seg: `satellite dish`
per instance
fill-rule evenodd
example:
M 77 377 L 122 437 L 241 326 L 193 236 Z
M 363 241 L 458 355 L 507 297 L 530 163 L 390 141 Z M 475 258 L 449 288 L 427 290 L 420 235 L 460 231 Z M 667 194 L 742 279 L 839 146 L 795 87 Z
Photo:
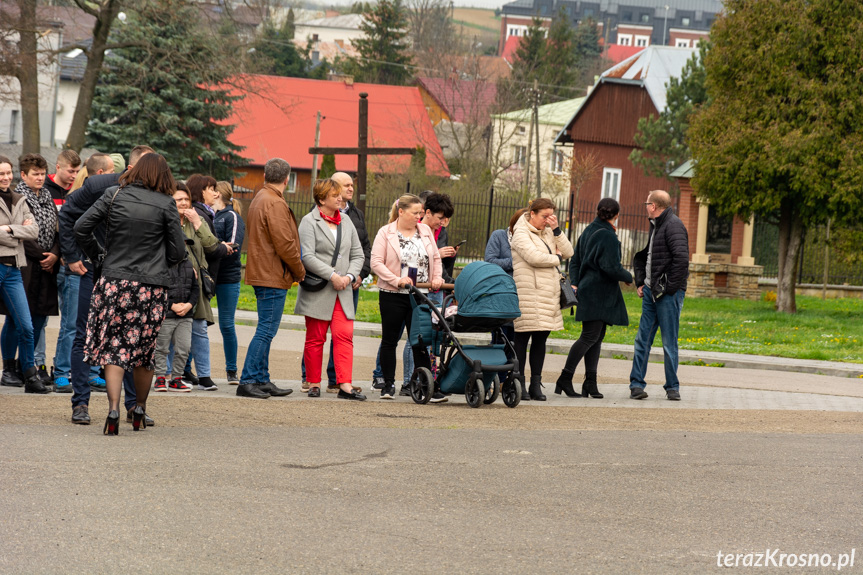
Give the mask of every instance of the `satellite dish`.
M 120 22 L 125 23 L 127 18 L 125 12 L 119 12 L 117 16 L 117 18 Z

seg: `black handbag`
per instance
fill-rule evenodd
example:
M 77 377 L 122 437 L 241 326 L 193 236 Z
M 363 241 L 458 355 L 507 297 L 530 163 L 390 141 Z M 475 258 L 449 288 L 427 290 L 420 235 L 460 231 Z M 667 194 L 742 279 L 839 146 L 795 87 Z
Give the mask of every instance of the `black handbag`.
M 578 305 L 577 293 L 572 288 L 569 277 L 565 274 L 559 272 L 561 276 L 560 281 L 560 309 L 567 309 Z
M 578 305 L 578 301 L 576 293 L 572 288 L 568 275 L 563 273 L 558 268 L 558 272 L 560 275 L 560 309 L 567 309 Z M 547 244 L 543 243 L 551 255 L 553 253 Z
M 207 268 L 201 266 L 201 264 L 196 255 L 193 248 L 189 250 L 196 261 L 198 265 L 199 277 L 201 284 L 203 294 L 205 298 L 210 299 L 215 295 L 216 289 L 216 285 L 214 280 Z
M 299 284 L 303 289 L 304 291 L 315 292 L 322 290 L 329 282 L 329 280 L 320 277 L 312 272 L 306 271 L 305 277 Z M 335 249 L 332 260 L 331 266 L 335 267 L 339 255 L 342 232 L 342 226 L 338 224 L 337 229 Z

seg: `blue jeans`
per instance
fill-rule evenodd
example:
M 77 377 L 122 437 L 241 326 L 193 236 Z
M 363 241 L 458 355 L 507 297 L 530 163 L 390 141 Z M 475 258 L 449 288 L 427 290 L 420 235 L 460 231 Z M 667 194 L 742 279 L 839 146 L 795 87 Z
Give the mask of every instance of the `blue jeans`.
M 265 383 L 270 381 L 270 375 L 268 369 L 268 363 L 271 343 L 279 328 L 284 309 L 287 291 L 283 289 L 254 286 L 257 303 L 258 322 L 255 333 L 248 348 L 239 384 Z
M 80 277 L 79 284 L 76 329 L 71 351 L 71 383 L 73 387 L 73 394 L 71 400 L 73 407 L 79 405 L 88 405 L 90 397 L 90 380 L 93 376 L 94 370 L 97 374 L 99 366 L 91 366 L 83 361 L 83 352 L 86 339 L 87 323 L 94 284 L 92 270 L 88 265 L 86 274 Z M 136 395 L 132 371 L 126 371 L 123 379 L 124 393 L 124 403 L 127 410 L 136 406 Z
M 192 326 L 192 335 L 190 352 L 183 372 L 191 372 L 193 358 L 195 365 L 195 375 L 198 377 L 208 377 L 211 375 L 209 349 L 209 341 L 207 333 L 207 319 L 194 319 Z M 174 353 L 173 345 L 172 343 L 167 360 L 166 373 L 164 375 L 168 376 L 172 373 Z M 164 374 L 156 374 L 158 377 Z
M 21 352 L 17 357 L 24 372 L 34 366 L 34 337 L 33 326 L 20 269 L 10 266 L 0 265 L 0 294 L 7 309 L 7 313 L 0 337 L 0 345 L 3 360 L 15 359 L 17 350 Z
M 333 342 L 331 337 L 330 341 L 329 356 L 326 371 L 329 385 L 335 386 L 337 382 L 333 356 Z M 356 313 L 358 302 L 358 296 L 359 290 L 353 290 L 353 300 L 355 312 Z M 306 373 L 304 361 L 304 356 L 301 362 L 301 368 L 302 380 L 305 381 Z M 377 368 L 379 371 L 379 351 L 378 354 L 378 364 Z
M 237 371 L 237 356 L 238 344 L 235 327 L 235 316 L 240 290 L 240 283 L 216 284 L 216 295 L 218 306 L 218 316 L 219 328 L 222 336 L 225 359 L 226 371 Z
M 60 300 L 60 326 L 53 364 L 55 369 L 54 374 L 55 379 L 63 377 L 67 379 L 71 377 L 71 351 L 75 336 L 81 276 L 68 270 L 67 266 L 61 266 L 57 279 L 58 289 Z M 98 376 L 100 369 L 96 366 L 91 366 L 91 377 Z
M 34 333 L 34 364 L 37 366 L 41 366 L 46 364 L 46 345 L 45 328 L 47 324 L 47 316 L 43 316 L 44 319 L 38 332 Z
M 413 374 L 414 370 L 413 353 L 409 342 L 406 342 L 403 348 L 403 385 L 408 385 Z M 443 304 L 443 291 L 429 292 L 427 295 L 428 299 L 439 306 Z M 380 345 L 376 357 L 376 365 L 373 374 L 373 378 L 382 378 L 383 374 L 380 361 Z M 401 338 L 404 328 L 404 323 L 398 337 Z
M 630 376 L 630 389 L 644 389 L 646 385 L 645 376 L 651 347 L 654 341 L 657 329 L 660 329 L 664 356 L 665 385 L 663 387 L 667 391 L 680 389 L 677 375 L 678 361 L 678 345 L 679 323 L 684 301 L 685 291 L 681 290 L 664 296 L 654 302 L 650 288 L 645 285 L 643 290 L 642 313 L 635 341 L 633 364 Z

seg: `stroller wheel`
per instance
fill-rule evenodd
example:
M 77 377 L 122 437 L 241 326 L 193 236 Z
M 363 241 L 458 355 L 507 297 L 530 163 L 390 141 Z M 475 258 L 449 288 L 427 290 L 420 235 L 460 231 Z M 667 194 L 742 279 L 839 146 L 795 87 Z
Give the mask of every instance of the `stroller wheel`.
M 472 374 L 469 378 L 465 386 L 465 395 L 468 405 L 473 408 L 478 408 L 482 403 L 485 396 L 485 391 L 483 381 L 481 377 L 477 377 L 476 374 Z
M 501 388 L 501 384 L 498 375 L 495 375 L 492 383 L 488 390 L 485 393 L 484 404 L 491 404 L 496 401 L 500 394 Z
M 511 373 L 510 374 L 502 385 L 502 390 L 501 392 L 503 401 L 506 406 L 512 408 L 516 407 L 520 403 L 521 397 L 521 387 L 519 379 Z
M 420 404 L 427 404 L 431 398 L 434 392 L 434 380 L 430 370 L 426 368 L 418 368 L 415 372 L 414 377 L 411 382 L 410 389 L 411 396 L 415 403 Z

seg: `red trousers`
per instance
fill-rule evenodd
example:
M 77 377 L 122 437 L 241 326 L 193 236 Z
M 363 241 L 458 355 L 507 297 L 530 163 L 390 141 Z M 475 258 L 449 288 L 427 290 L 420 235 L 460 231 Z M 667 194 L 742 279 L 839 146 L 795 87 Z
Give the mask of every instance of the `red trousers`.
M 305 317 L 306 329 L 306 336 L 304 354 L 304 359 L 306 370 L 306 381 L 311 384 L 320 384 L 322 373 L 323 351 L 328 329 L 331 331 L 333 340 L 333 357 L 337 383 L 352 383 L 353 345 L 353 320 L 349 320 L 344 313 L 337 297 L 331 320 L 322 320 L 309 317 Z

